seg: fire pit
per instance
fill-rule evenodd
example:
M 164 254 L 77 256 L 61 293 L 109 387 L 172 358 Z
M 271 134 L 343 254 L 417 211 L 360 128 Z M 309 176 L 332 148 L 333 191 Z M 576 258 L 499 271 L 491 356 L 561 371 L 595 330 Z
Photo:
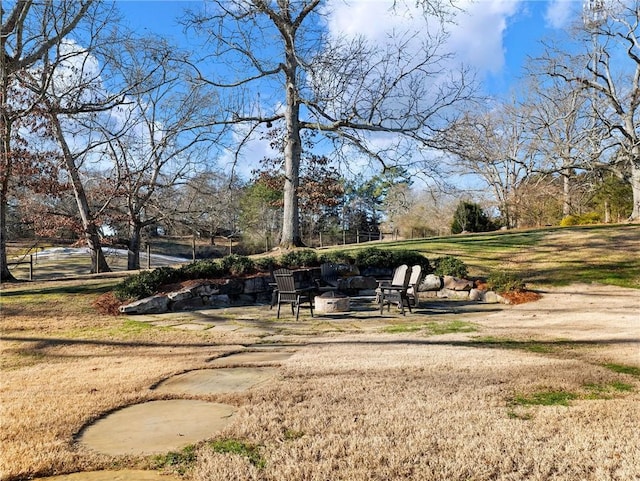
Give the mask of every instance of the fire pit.
M 326 314 L 344 312 L 350 312 L 350 300 L 346 295 L 338 294 L 335 292 L 328 292 L 315 297 L 315 310 L 320 314 Z

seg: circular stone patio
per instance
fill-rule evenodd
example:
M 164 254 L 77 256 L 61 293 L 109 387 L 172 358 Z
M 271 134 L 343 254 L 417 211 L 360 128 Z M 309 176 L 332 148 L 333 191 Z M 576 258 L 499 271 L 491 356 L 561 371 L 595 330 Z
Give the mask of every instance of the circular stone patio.
M 165 400 L 148 402 L 130 406 L 116 411 L 88 426 L 79 437 L 80 444 L 90 449 L 109 455 L 142 454 L 153 454 L 174 450 L 210 437 L 229 423 L 235 410 L 233 406 L 217 403 L 193 400 Z

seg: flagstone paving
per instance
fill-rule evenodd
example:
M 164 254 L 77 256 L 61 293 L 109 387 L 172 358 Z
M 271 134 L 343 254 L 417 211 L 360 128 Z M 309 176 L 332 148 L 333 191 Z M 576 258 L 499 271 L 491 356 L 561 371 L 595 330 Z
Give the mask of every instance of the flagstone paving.
M 178 394 L 212 394 L 236 392 L 240 392 L 267 381 L 275 376 L 278 369 L 274 367 L 236 367 L 232 368 L 200 369 L 174 376 L 161 383 L 155 388 L 156 392 Z
M 81 472 L 44 478 L 35 478 L 44 481 L 180 481 L 182 478 L 166 475 L 155 471 L 133 470 L 121 470 L 119 471 L 101 471 Z
M 231 421 L 235 408 L 229 405 L 195 400 L 179 399 L 152 401 L 126 407 L 110 414 L 87 427 L 78 439 L 82 446 L 108 455 L 143 454 L 160 453 L 180 448 L 207 438 L 227 426 Z

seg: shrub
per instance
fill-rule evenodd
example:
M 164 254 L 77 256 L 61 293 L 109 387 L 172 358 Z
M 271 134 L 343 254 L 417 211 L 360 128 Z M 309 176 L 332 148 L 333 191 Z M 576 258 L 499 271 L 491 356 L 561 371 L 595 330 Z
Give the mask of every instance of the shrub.
M 322 263 L 347 264 L 355 264 L 355 259 L 353 255 L 345 251 L 332 251 L 324 253 L 319 256 L 319 262 Z
M 283 254 L 280 258 L 280 264 L 287 268 L 304 267 L 311 267 L 319 265 L 318 257 L 315 251 L 310 249 L 297 249 Z
M 254 263 L 256 269 L 263 272 L 275 270 L 279 265 L 274 257 L 268 256 L 270 257 L 264 257 L 255 259 Z
M 221 264 L 224 271 L 232 275 L 239 275 L 251 273 L 255 271 L 255 265 L 253 260 L 248 257 L 240 255 L 235 254 L 231 254 L 226 256 L 221 260 Z
M 452 276 L 460 278 L 465 278 L 468 274 L 468 268 L 464 262 L 452 256 L 443 256 L 445 257 L 438 258 L 434 260 L 434 274 L 441 276 Z
M 419 265 L 422 267 L 423 271 L 427 273 L 431 271 L 429 260 L 422 254 L 416 251 L 406 250 L 397 250 L 393 252 L 394 266 L 405 264 L 410 265 L 408 266 Z
M 600 214 L 596 212 L 591 212 L 580 215 L 568 215 L 563 218 L 560 223 L 561 226 L 565 227 L 569 226 L 582 225 L 596 224 L 601 222 Z
M 181 277 L 178 271 L 168 267 L 162 267 L 149 271 L 142 271 L 135 275 L 130 276 L 115 287 L 114 292 L 115 297 L 122 301 L 130 299 L 139 299 L 150 296 L 156 293 L 160 286 L 179 281 Z
M 478 204 L 462 201 L 458 205 L 454 214 L 451 229 L 453 234 L 457 234 L 464 231 L 469 232 L 486 232 L 496 229 L 493 223 Z
M 506 271 L 495 271 L 488 277 L 487 281 L 489 288 L 497 292 L 505 293 L 514 291 L 523 290 L 525 286 L 523 281 L 518 276 L 512 272 Z
M 216 278 L 224 275 L 225 271 L 220 260 L 202 260 L 185 265 L 180 268 L 181 280 L 190 279 L 197 279 Z
M 373 267 L 374 268 L 388 268 L 395 267 L 395 260 L 393 252 L 389 250 L 384 250 L 374 247 L 370 247 L 358 251 L 355 258 L 356 265 L 361 269 Z

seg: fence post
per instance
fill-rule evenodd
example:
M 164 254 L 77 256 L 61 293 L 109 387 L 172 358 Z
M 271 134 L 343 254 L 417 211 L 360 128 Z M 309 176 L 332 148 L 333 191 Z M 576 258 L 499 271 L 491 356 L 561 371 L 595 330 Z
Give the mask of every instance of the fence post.
M 31 254 L 30 253 L 29 271 L 29 280 L 32 281 L 33 279 L 33 255 Z
M 151 248 L 149 242 L 146 247 L 147 253 L 147 269 L 150 270 L 151 268 Z

